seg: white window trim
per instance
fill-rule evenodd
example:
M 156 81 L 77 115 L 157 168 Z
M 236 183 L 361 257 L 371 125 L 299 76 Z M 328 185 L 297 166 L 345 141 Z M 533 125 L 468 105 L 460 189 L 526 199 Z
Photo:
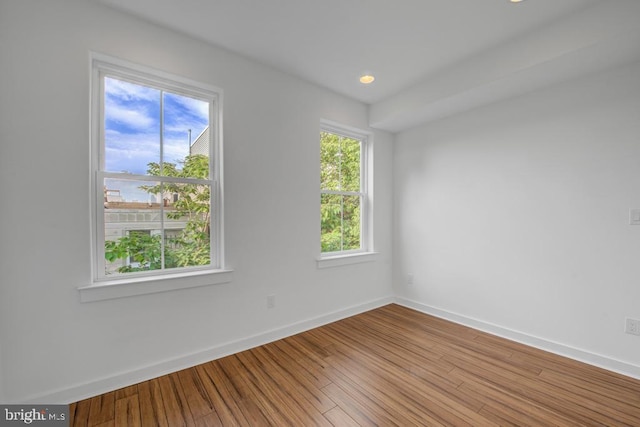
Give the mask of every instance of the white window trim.
M 378 252 L 364 252 L 360 251 L 356 253 L 320 257 L 316 261 L 318 269 L 337 267 L 347 265 L 369 262 L 373 262 L 378 260 Z
M 223 164 L 219 159 L 223 157 L 222 138 L 222 113 L 223 93 L 222 89 L 103 54 L 90 52 L 91 89 L 90 117 L 91 139 L 91 183 L 90 206 L 92 218 L 91 229 L 92 280 L 90 285 L 78 287 L 81 302 L 85 302 L 147 294 L 230 282 L 232 278 L 232 270 L 225 268 L 224 247 Z M 104 145 L 100 138 L 102 133 L 103 111 L 101 107 L 102 95 L 102 79 L 101 74 L 106 72 L 115 77 L 134 78 L 150 84 L 155 84 L 179 94 L 190 94 L 190 91 L 207 94 L 212 101 L 210 105 L 212 112 L 211 132 L 213 156 L 210 156 L 210 169 L 212 173 L 212 182 L 207 179 L 207 184 L 211 184 L 212 206 L 216 206 L 216 215 L 212 215 L 211 229 L 216 237 L 211 266 L 196 267 L 183 270 L 149 274 L 141 273 L 133 273 L 129 276 L 118 276 L 114 279 L 102 277 L 99 272 L 104 270 L 103 253 L 98 249 L 98 244 L 104 244 L 104 215 L 97 203 L 102 200 L 102 185 L 98 178 L 109 173 L 101 170 L 100 160 L 103 156 Z M 165 181 L 171 178 L 165 177 Z
M 364 194 L 361 209 L 361 248 L 356 250 L 319 253 L 316 259 L 318 269 L 367 262 L 376 261 L 378 253 L 374 251 L 373 222 L 373 133 L 332 121 L 322 119 L 320 125 L 320 132 L 327 132 L 355 139 L 361 141 L 361 188 L 359 193 Z
M 191 288 L 228 283 L 232 281 L 233 270 L 221 270 L 193 271 L 181 273 L 169 274 L 161 276 L 149 276 L 132 279 L 113 280 L 106 283 L 94 283 L 90 285 L 78 288 L 81 302 L 92 302 L 127 297 Z

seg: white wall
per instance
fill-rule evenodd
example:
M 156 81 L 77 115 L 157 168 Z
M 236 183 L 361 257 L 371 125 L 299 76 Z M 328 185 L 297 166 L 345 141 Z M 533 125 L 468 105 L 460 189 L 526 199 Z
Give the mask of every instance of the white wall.
M 319 121 L 323 118 L 367 129 L 367 107 L 219 49 L 82 0 L 47 1 L 24 0 L 0 3 L 0 180 L 0 254 L 0 336 L 4 399 L 13 402 L 35 401 L 66 402 L 182 367 L 198 361 L 389 301 L 391 293 L 391 181 L 392 135 L 375 132 L 375 243 L 380 255 L 376 262 L 317 270 L 315 260 L 319 250 Z M 224 95 L 226 237 L 228 266 L 235 270 L 233 282 L 229 284 L 80 304 L 77 288 L 90 283 L 89 164 L 89 51 L 101 52 L 223 88 Z M 276 309 L 266 310 L 266 295 L 276 294 Z
M 396 204 L 394 238 L 394 287 L 401 300 L 412 306 L 640 377 L 640 337 L 623 333 L 625 316 L 640 318 L 640 226 L 629 226 L 629 209 L 640 207 L 640 63 L 552 87 L 423 126 L 398 134 L 394 148 L 394 196 Z M 414 274 L 414 285 L 408 285 L 407 274 Z
M 5 402 L 6 400 L 4 389 L 4 385 L 3 374 L 4 368 L 3 366 L 1 357 L 2 353 L 2 339 L 0 336 L 0 402 Z

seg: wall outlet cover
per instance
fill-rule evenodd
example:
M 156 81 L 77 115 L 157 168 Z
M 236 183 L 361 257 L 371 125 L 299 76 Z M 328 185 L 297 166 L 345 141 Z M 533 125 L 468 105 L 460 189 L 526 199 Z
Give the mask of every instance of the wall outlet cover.
M 640 336 L 640 320 L 630 318 L 626 318 L 625 329 L 625 333 L 636 335 Z

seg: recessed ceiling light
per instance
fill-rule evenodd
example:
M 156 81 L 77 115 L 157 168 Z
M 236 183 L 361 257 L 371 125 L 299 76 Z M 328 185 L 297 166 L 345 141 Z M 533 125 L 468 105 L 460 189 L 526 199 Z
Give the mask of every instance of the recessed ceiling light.
M 359 80 L 362 84 L 368 84 L 372 83 L 375 79 L 376 78 L 372 75 L 368 75 L 368 74 L 360 77 Z
M 518 3 L 523 1 L 525 0 L 510 0 L 511 3 Z

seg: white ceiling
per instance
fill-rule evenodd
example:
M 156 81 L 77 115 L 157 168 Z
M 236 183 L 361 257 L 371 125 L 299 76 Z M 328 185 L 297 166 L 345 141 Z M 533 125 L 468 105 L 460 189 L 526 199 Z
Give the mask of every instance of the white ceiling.
M 403 100 L 398 97 L 411 97 L 412 88 L 425 90 L 430 81 L 442 81 L 442 77 L 459 67 L 469 68 L 470 61 L 503 49 L 502 57 L 518 50 L 513 44 L 523 40 L 538 58 L 526 67 L 584 48 L 588 44 L 594 44 L 594 29 L 587 22 L 606 8 L 624 4 L 637 14 L 629 21 L 640 22 L 640 9 L 631 5 L 640 3 L 636 0 L 526 0 L 515 5 L 506 0 L 98 0 L 105 4 L 222 47 L 376 107 L 379 115 L 391 109 L 396 117 Z M 549 28 L 551 32 L 576 16 L 586 16 L 580 23 L 573 22 L 574 38 L 560 53 L 549 41 L 547 57 L 539 51 L 545 47 L 534 41 L 543 37 Z M 414 119 L 398 124 L 388 113 L 384 120 L 378 120 L 381 127 L 396 131 L 415 123 Z M 365 72 L 373 73 L 377 80 L 368 87 L 359 83 L 357 78 Z M 628 10 L 612 17 L 607 28 L 616 29 L 615 19 L 628 15 Z M 511 71 L 507 66 L 500 75 L 517 72 L 523 68 L 521 64 Z M 511 51 L 504 51 L 506 46 L 512 46 Z M 600 40 L 604 30 L 600 29 Z

